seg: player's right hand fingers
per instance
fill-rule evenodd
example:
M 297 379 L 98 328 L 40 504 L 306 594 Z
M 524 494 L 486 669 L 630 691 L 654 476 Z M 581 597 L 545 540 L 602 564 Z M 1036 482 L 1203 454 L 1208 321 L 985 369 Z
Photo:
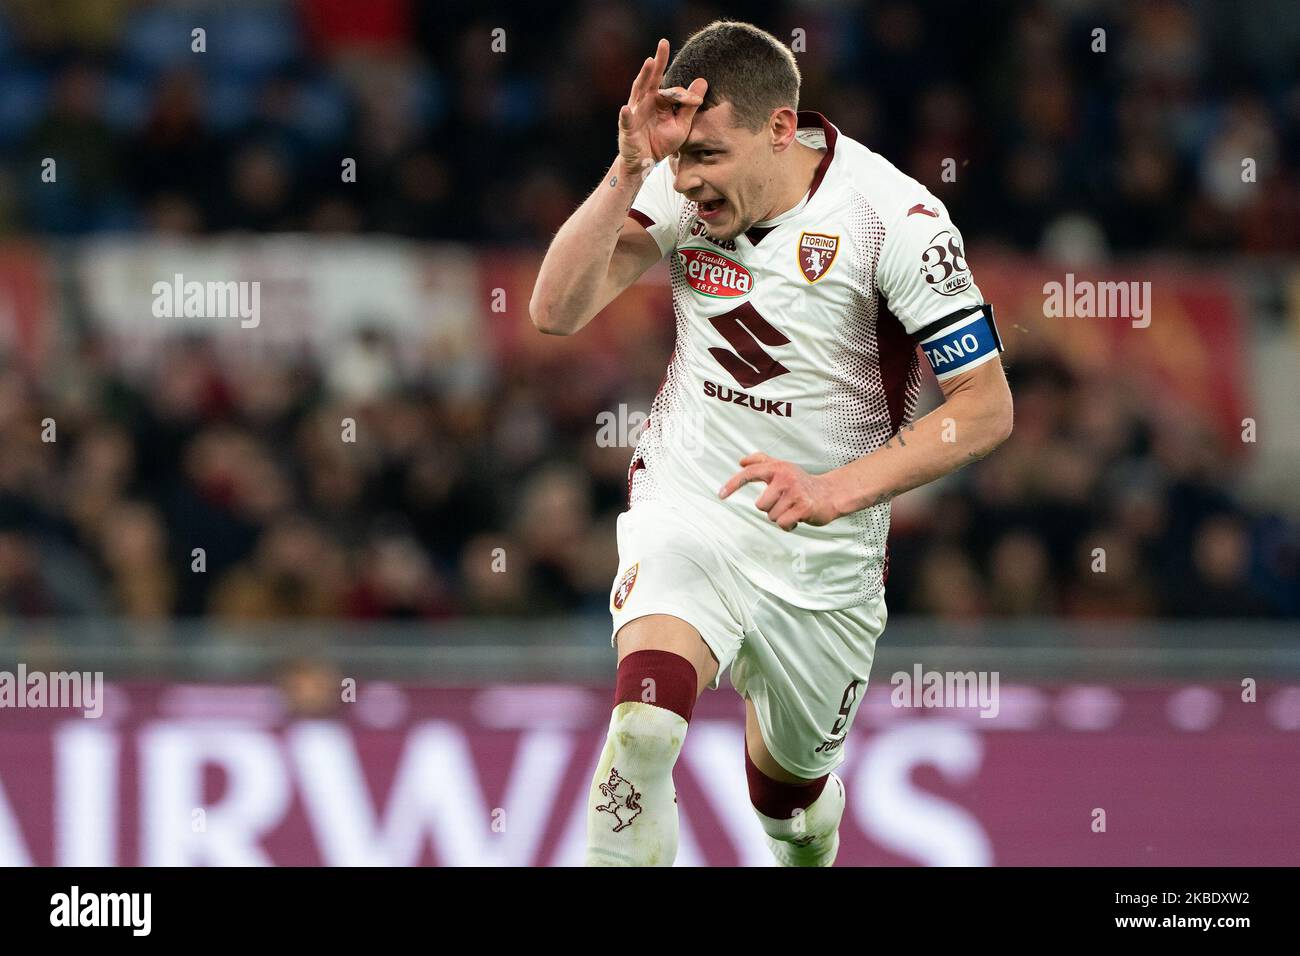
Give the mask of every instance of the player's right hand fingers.
M 694 117 L 698 109 L 702 107 L 707 90 L 707 81 L 702 78 L 697 78 L 684 90 L 679 102 L 682 108 L 673 110 L 678 122 L 688 130 L 693 123 Z
M 663 100 L 685 106 L 700 106 L 703 102 L 703 97 L 699 94 L 679 86 L 671 88 L 658 90 L 658 96 Z
M 667 40 L 661 39 L 653 57 L 646 58 L 634 83 L 629 101 L 629 105 L 635 106 L 640 100 L 660 85 L 667 62 Z
M 654 61 L 654 69 L 653 78 L 656 87 L 660 85 L 664 76 L 668 65 L 669 53 L 669 44 L 667 39 L 661 38 L 657 46 Z
M 650 58 L 646 58 L 643 62 L 641 69 L 635 79 L 628 100 L 628 106 L 635 106 L 646 93 L 653 70 L 654 61 Z

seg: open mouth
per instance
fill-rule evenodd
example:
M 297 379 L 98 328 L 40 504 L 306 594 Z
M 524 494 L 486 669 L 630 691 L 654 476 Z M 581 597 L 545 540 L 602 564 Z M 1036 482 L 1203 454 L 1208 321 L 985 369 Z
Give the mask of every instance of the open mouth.
M 719 212 L 726 202 L 724 198 L 720 198 L 709 201 L 697 203 L 697 211 L 701 218 L 707 219 Z

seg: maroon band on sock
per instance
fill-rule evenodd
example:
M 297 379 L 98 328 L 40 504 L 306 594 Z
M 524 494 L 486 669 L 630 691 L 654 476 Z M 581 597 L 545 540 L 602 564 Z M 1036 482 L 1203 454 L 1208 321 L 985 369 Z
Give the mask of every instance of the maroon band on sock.
M 698 678 L 695 667 L 687 658 L 668 651 L 653 649 L 634 651 L 624 657 L 617 670 L 614 706 L 624 702 L 632 701 L 648 703 L 673 711 L 689 722 L 697 696 Z M 646 679 L 654 682 L 646 685 Z
M 830 775 L 828 773 L 805 784 L 792 784 L 778 781 L 766 775 L 754 763 L 745 745 L 746 772 L 751 803 L 759 812 L 771 818 L 782 819 L 791 817 L 796 809 L 806 809 L 820 796 Z

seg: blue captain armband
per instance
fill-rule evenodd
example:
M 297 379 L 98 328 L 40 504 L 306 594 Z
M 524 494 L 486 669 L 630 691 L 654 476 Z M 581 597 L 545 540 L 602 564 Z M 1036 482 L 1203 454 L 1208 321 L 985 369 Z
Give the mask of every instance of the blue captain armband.
M 991 359 L 1004 349 L 994 323 L 992 306 L 986 303 L 965 309 L 930 324 L 918 333 L 921 347 L 939 381 L 972 369 Z

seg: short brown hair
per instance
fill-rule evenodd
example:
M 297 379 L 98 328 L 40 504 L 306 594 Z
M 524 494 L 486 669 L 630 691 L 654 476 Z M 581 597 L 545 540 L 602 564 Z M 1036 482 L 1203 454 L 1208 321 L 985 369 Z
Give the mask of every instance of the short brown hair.
M 749 23 L 730 20 L 716 20 L 692 35 L 677 53 L 665 74 L 663 88 L 688 87 L 695 78 L 702 77 L 709 83 L 700 111 L 704 111 L 725 101 L 732 104 L 736 125 L 757 133 L 765 124 L 775 109 L 789 107 L 797 111 L 801 78 L 793 52 L 773 35 Z

